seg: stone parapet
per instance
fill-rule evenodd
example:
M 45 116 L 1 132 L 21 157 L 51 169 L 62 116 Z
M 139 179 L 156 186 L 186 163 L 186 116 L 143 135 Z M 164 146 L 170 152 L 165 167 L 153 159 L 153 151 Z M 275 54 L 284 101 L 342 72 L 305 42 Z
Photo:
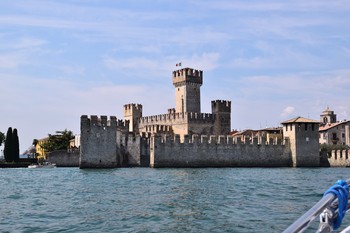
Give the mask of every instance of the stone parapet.
M 89 119 L 85 114 L 81 118 L 81 144 L 80 151 L 79 168 L 99 168 L 116 167 L 118 166 L 118 162 L 116 146 L 116 133 L 118 127 L 126 128 L 126 124 L 122 121 L 117 119 L 115 116 L 111 116 L 109 119 L 105 116 L 97 117 L 96 115 L 92 115 Z
M 329 165 L 332 167 L 350 167 L 350 149 L 348 150 L 332 150 L 328 158 Z
M 262 144 L 258 144 L 258 138 L 251 143 L 246 142 L 244 143 L 239 140 L 235 141 L 229 136 L 206 136 L 192 135 L 192 137 L 185 137 L 184 141 L 180 143 L 179 135 L 175 135 L 174 139 L 168 136 L 164 137 L 152 136 L 151 145 L 150 144 L 152 154 L 150 164 L 151 167 L 288 167 L 292 165 L 289 145 L 286 145 L 279 140 L 279 144 L 275 143 L 271 144 L 267 142 Z
M 203 71 L 190 68 L 185 68 L 175 71 L 173 71 L 173 84 L 176 86 L 182 85 L 186 83 L 193 83 L 197 84 L 202 85 L 203 81 Z

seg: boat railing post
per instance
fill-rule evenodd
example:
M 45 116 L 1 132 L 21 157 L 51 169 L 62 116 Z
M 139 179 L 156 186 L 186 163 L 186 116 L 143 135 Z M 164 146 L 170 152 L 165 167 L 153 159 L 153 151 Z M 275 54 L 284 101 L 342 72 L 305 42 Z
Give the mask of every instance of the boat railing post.
M 285 233 L 297 233 L 304 232 L 309 226 L 311 222 L 321 214 L 328 209 L 333 214 L 332 216 L 328 215 L 325 217 L 333 219 L 338 215 L 336 213 L 337 207 L 331 207 L 331 204 L 337 199 L 333 194 L 329 193 L 328 193 L 312 207 L 303 215 L 299 218 L 284 231 L 282 232 Z M 350 179 L 349 178 L 346 182 L 349 186 L 350 184 Z M 347 208 L 349 209 L 349 204 Z M 327 219 L 327 221 L 329 220 L 331 219 Z

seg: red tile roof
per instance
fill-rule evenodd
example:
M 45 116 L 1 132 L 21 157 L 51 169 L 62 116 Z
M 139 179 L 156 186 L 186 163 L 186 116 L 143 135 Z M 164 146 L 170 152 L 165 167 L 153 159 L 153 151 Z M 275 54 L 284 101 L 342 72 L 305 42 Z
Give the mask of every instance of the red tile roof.
M 295 123 L 315 123 L 317 124 L 321 122 L 317 121 L 314 120 L 301 117 L 297 117 L 283 122 L 280 124 Z
M 322 125 L 319 127 L 319 131 L 325 131 L 340 125 L 346 123 L 350 122 L 348 121 L 341 121 L 343 122 L 330 123 L 324 124 L 326 125 Z

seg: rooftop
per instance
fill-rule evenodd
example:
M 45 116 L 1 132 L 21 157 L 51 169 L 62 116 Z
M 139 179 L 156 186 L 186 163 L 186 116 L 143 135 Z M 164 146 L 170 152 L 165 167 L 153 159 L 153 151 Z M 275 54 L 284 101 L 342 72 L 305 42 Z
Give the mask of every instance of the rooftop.
M 328 123 L 324 125 L 322 125 L 320 126 L 319 131 L 323 131 L 333 128 L 342 124 L 344 124 L 350 122 L 350 121 L 341 121 L 339 122 L 332 123 Z
M 297 117 L 283 122 L 280 124 L 296 123 L 312 123 L 319 124 L 320 122 L 315 120 L 309 119 L 302 117 Z

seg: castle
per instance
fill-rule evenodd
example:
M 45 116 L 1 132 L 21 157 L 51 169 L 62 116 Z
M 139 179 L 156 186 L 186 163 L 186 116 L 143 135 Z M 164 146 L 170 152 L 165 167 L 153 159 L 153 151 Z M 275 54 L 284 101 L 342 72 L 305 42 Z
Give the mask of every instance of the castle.
M 168 134 L 179 135 L 182 142 L 185 135 L 191 135 L 195 134 L 202 135 L 229 135 L 231 128 L 231 101 L 217 100 L 211 102 L 212 113 L 201 113 L 201 109 L 200 88 L 203 82 L 203 71 L 191 69 L 192 68 L 184 68 L 173 72 L 172 78 L 175 89 L 175 108 L 169 109 L 167 114 L 143 117 L 142 114 L 142 105 L 138 104 L 130 104 L 124 105 L 124 117 L 125 121 L 129 121 L 129 132 L 137 133 L 156 134 Z
M 79 164 L 80 168 L 98 168 L 136 166 L 161 167 L 285 167 L 320 166 L 318 137 L 319 122 L 300 117 L 283 122 L 283 139 L 260 137 L 256 137 L 251 140 L 247 138 L 243 141 L 239 138 L 233 138 L 229 135 L 231 128 L 231 101 L 217 100 L 211 102 L 212 113 L 201 113 L 200 96 L 200 88 L 203 83 L 203 71 L 187 68 L 183 68 L 173 72 L 172 79 L 175 89 L 175 108 L 168 109 L 168 113 L 161 115 L 142 117 L 142 104 L 124 104 L 124 121 L 118 119 L 112 115 L 109 119 L 105 116 L 81 116 L 81 136 L 80 159 Z

